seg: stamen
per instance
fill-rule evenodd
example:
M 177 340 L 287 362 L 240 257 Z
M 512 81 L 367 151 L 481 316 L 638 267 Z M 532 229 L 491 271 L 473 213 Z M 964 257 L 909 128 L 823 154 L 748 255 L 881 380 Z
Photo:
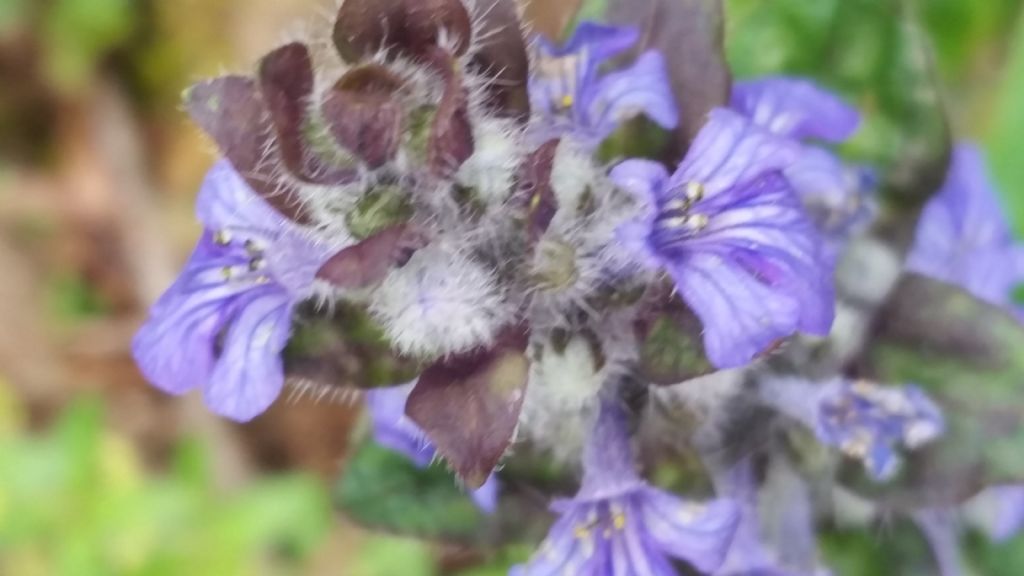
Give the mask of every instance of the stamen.
M 234 277 L 234 272 L 231 266 L 226 266 L 221 269 L 221 273 L 222 277 L 225 281 L 231 281 Z
M 663 227 L 668 228 L 685 228 L 690 217 L 686 216 L 677 216 L 664 219 L 660 221 Z
M 573 533 L 575 538 L 581 540 L 586 540 L 590 538 L 592 534 L 590 527 L 590 525 L 584 524 L 580 524 L 575 527 Z
M 702 214 L 695 214 L 690 216 L 690 224 L 697 232 L 701 231 L 708 226 L 709 222 L 709 216 Z
M 244 243 L 244 247 L 246 251 L 250 256 L 257 257 L 263 255 L 263 250 L 255 241 L 251 239 L 247 239 Z
M 692 232 L 699 232 L 706 228 L 709 223 L 708 216 L 701 214 L 691 214 L 689 215 L 668 217 L 660 220 L 660 225 L 665 228 L 674 229 L 688 228 Z
M 220 246 L 228 246 L 231 242 L 231 234 L 226 230 L 219 230 L 214 233 L 213 239 L 215 243 Z
M 687 211 L 691 207 L 691 203 L 688 199 L 684 200 L 685 199 L 674 198 L 666 203 L 665 206 L 666 211 L 678 211 L 683 212 Z
M 705 186 L 699 182 L 691 182 L 686 185 L 686 197 L 693 203 L 701 201 L 704 197 L 705 191 Z
M 562 97 L 560 101 L 560 105 L 562 109 L 569 109 L 575 104 L 575 100 L 572 94 L 567 94 Z
M 252 258 L 249 263 L 248 268 L 250 272 L 257 272 L 266 267 L 266 261 L 262 258 Z
M 618 531 L 623 531 L 626 525 L 626 516 L 624 512 L 618 512 L 613 515 L 613 524 L 614 528 Z

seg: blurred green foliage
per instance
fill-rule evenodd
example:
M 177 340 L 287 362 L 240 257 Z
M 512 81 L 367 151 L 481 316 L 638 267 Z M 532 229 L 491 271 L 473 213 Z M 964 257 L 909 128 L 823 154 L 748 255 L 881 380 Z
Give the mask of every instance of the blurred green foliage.
M 939 88 L 943 107 L 954 117 L 954 138 L 977 138 L 986 145 L 998 183 L 1019 231 L 1024 231 L 1024 164 L 1019 161 L 1019 142 L 1024 130 L 1024 6 L 1020 0 L 816 0 L 812 3 L 802 0 L 727 0 L 727 54 L 737 78 L 783 73 L 809 76 L 842 92 L 865 113 L 861 132 L 845 149 L 852 158 L 886 166 L 901 153 L 921 145 L 921 139 L 935 135 L 914 96 L 932 82 Z M 915 47 L 906 43 L 914 25 L 907 18 L 920 22 L 928 40 L 923 52 L 914 54 Z M 908 75 L 905 69 L 923 56 L 931 61 L 917 62 L 934 69 L 933 79 L 927 74 Z
M 908 153 L 923 154 L 944 142 L 944 128 L 938 93 L 937 76 L 922 25 L 923 18 L 917 7 L 928 2 L 880 0 L 780 0 L 769 2 L 754 0 L 727 0 L 727 56 L 737 78 L 774 74 L 792 74 L 813 78 L 843 94 L 862 111 L 863 121 L 859 134 L 845 147 L 852 157 L 888 169 Z
M 46 52 L 46 63 L 45 70 L 52 85 L 60 90 L 68 92 L 79 90 L 92 78 L 95 66 L 108 51 L 129 36 L 137 22 L 136 11 L 142 3 L 137 0 L 55 0 L 45 4 L 43 11 L 43 35 Z
M 435 576 L 436 572 L 434 559 L 430 547 L 421 541 L 392 537 L 378 537 L 365 542 L 358 557 L 348 569 L 354 576 L 391 576 L 395 575 L 410 576 Z
M 1021 160 L 1021 142 L 1024 137 L 1024 15 L 1016 19 L 1018 31 L 1014 37 L 1000 92 L 995 119 L 992 123 L 992 129 L 986 141 L 987 147 L 990 154 L 990 163 L 1007 204 L 1018 234 L 1024 233 L 1024 164 Z
M 0 573 L 24 576 L 133 576 L 299 574 L 304 562 L 318 546 L 330 525 L 330 507 L 324 490 L 314 479 L 298 475 L 267 478 L 230 495 L 214 489 L 207 456 L 199 442 L 186 442 L 179 446 L 169 473 L 155 477 L 145 472 L 129 441 L 106 430 L 99 401 L 81 401 L 70 408 L 47 435 L 37 438 L 22 435 L 21 416 L 6 388 L 0 385 Z
M 103 295 L 83 277 L 71 274 L 65 274 L 52 279 L 48 286 L 49 292 L 48 296 L 49 306 L 54 322 L 59 325 L 73 325 L 79 322 L 102 317 L 109 311 L 109 303 L 105 301 Z
M 28 0 L 0 0 L 0 40 L 11 34 L 24 22 L 28 4 Z

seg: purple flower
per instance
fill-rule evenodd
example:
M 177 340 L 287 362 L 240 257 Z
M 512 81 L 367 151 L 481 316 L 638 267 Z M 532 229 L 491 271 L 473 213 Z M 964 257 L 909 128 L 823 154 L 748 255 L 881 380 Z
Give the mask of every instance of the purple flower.
M 859 113 L 836 96 L 807 80 L 784 77 L 766 77 L 758 80 L 739 82 L 734 86 L 731 107 L 755 123 L 780 136 L 802 141 L 810 139 L 839 144 L 851 137 L 861 123 Z M 875 212 L 869 194 L 873 190 L 874 178 L 870 171 L 845 165 L 835 154 L 825 148 L 808 145 L 785 174 L 821 229 L 830 240 L 840 243 L 861 225 L 869 221 Z
M 703 573 L 714 572 L 723 561 L 737 525 L 738 512 L 734 503 L 722 500 L 701 504 L 687 502 L 645 483 L 635 471 L 625 415 L 620 406 L 606 401 L 602 406 L 598 421 L 585 449 L 583 485 L 574 499 L 556 502 L 552 507 L 560 516 L 551 529 L 546 540 L 528 563 L 511 569 L 510 576 L 541 576 L 569 574 L 584 576 L 620 575 L 673 576 L 677 575 L 670 558 L 685 561 Z
M 538 51 L 535 70 L 529 88 L 532 107 L 541 115 L 540 131 L 545 139 L 563 135 L 572 135 L 588 146 L 596 147 L 625 121 L 642 113 L 667 130 L 678 125 L 678 112 L 661 53 L 653 51 L 644 52 L 630 68 L 601 75 L 599 70 L 602 64 L 632 47 L 639 40 L 636 29 L 614 27 L 584 22 L 564 47 L 557 48 L 542 38 L 538 40 Z
M 982 152 L 972 144 L 961 144 L 955 149 L 949 174 L 945 185 L 926 207 L 919 225 L 915 244 L 908 258 L 909 269 L 936 279 L 958 285 L 979 298 L 996 305 L 1011 306 L 1012 291 L 1024 280 L 1024 249 L 1015 243 L 1008 223 L 986 169 Z
M 836 96 L 807 80 L 783 77 L 767 77 L 758 80 L 737 82 L 732 93 L 731 107 L 746 116 L 755 123 L 778 135 L 801 140 L 814 139 L 829 142 L 841 142 L 851 137 L 860 124 L 859 113 Z
M 763 382 L 762 396 L 765 401 L 782 412 L 800 421 L 813 430 L 821 443 L 838 448 L 848 456 L 862 461 L 870 475 L 877 480 L 888 480 L 897 472 L 901 460 L 897 446 L 916 449 L 936 440 L 944 433 L 945 424 L 941 409 L 917 386 L 885 387 L 864 381 L 835 380 L 822 385 L 796 379 L 780 379 Z
M 970 519 L 992 539 L 996 542 L 1006 542 L 1018 535 L 1024 528 L 1024 485 L 1004 485 L 989 488 L 978 494 L 968 505 Z
M 315 276 L 322 263 L 336 250 L 314 243 L 304 231 L 275 211 L 246 184 L 226 160 L 212 167 L 203 184 L 197 202 L 197 214 L 205 230 L 182 274 L 152 308 L 148 319 L 133 341 L 133 354 L 142 372 L 154 385 L 171 394 L 180 394 L 201 386 L 207 405 L 216 413 L 238 421 L 248 421 L 265 411 L 281 392 L 284 378 L 280 354 L 290 337 L 292 311 L 296 303 L 312 295 Z
M 716 574 L 720 576 L 795 576 L 795 574 L 778 566 L 774 553 L 766 547 L 761 538 L 760 518 L 758 512 L 758 493 L 753 464 L 748 459 L 738 464 L 726 474 L 720 483 L 720 494 L 728 497 L 739 505 L 740 515 L 737 531 L 724 564 Z
M 617 166 L 610 175 L 619 186 L 631 192 L 643 204 L 644 216 L 619 228 L 619 240 L 639 255 L 647 267 L 666 270 L 672 277 L 681 296 L 703 321 L 706 355 L 719 369 L 743 366 L 781 340 L 799 331 L 826 336 L 834 318 L 833 270 L 819 236 L 781 170 L 791 165 L 799 150 L 790 142 L 772 135 L 732 111 L 714 110 L 678 170 L 671 177 L 659 163 L 632 159 Z
M 999 510 L 991 535 L 993 539 L 999 542 L 1008 541 L 1024 529 L 1024 485 L 1015 485 L 989 489 L 1000 503 Z
M 432 463 L 436 455 L 436 450 L 423 432 L 405 413 L 406 402 L 416 384 L 415 381 L 401 386 L 371 390 L 366 393 L 366 404 L 371 418 L 374 437 L 377 443 L 410 459 L 417 467 L 424 468 Z M 469 494 L 477 506 L 483 512 L 492 513 L 496 510 L 500 483 L 493 473 L 483 486 Z
M 939 576 L 961 576 L 966 573 L 959 543 L 959 523 L 954 510 L 950 509 L 927 509 L 917 511 L 912 515 L 915 523 L 925 536 L 939 570 Z

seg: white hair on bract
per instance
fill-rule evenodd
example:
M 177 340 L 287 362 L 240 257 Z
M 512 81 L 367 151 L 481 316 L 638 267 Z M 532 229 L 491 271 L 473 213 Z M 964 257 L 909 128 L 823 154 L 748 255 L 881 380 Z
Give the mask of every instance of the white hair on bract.
M 500 330 L 512 320 L 515 310 L 503 292 L 494 273 L 482 264 L 441 243 L 417 252 L 406 266 L 392 271 L 371 296 L 370 312 L 383 327 L 394 346 L 402 353 L 422 358 L 436 358 L 468 351 L 479 346 L 490 345 Z

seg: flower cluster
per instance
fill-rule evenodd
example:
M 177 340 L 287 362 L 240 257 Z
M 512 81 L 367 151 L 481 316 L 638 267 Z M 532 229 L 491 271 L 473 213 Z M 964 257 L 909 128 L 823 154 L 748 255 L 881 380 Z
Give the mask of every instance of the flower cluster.
M 823 444 L 836 447 L 849 457 L 862 461 L 869 474 L 878 481 L 892 478 L 898 470 L 899 456 L 895 449 L 899 445 L 913 450 L 936 440 L 942 435 L 945 426 L 942 412 L 928 396 L 915 386 L 885 387 L 866 381 L 836 380 L 822 384 L 799 380 L 780 379 L 764 381 L 761 392 L 765 402 L 806 425 Z
M 517 448 L 542 452 L 582 473 L 576 497 L 554 503 L 557 519 L 537 553 L 512 574 L 675 575 L 683 562 L 704 575 L 796 574 L 761 536 L 757 478 L 749 457 L 707 464 L 718 493 L 708 504 L 685 501 L 645 480 L 636 443 L 646 422 L 666 420 L 652 408 L 655 384 L 682 391 L 699 375 L 737 382 L 735 394 L 807 426 L 822 444 L 860 461 L 876 481 L 892 479 L 901 454 L 938 440 L 945 430 L 944 413 L 922 388 L 855 381 L 836 368 L 825 378 L 775 374 L 790 347 L 805 351 L 829 335 L 836 315 L 835 265 L 875 216 L 872 173 L 844 163 L 831 147 L 852 138 L 861 120 L 857 111 L 834 94 L 804 79 L 778 77 L 736 82 L 730 98 L 709 109 L 682 157 L 619 157 L 609 166 L 601 150 L 627 122 L 646 117 L 647 129 L 677 136 L 684 117 L 666 55 L 645 46 L 638 29 L 583 23 L 563 46 L 523 35 L 512 3 L 453 0 L 344 0 L 334 26 L 331 50 L 312 50 L 321 39 L 286 44 L 261 59 L 254 76 L 228 76 L 201 83 L 187 94 L 187 108 L 222 153 L 200 192 L 197 211 L 205 232 L 179 279 L 152 309 L 134 344 L 135 358 L 148 380 L 173 395 L 201 387 L 210 409 L 233 420 L 249 421 L 268 409 L 285 385 L 293 334 L 314 320 L 328 318 L 336 301 L 366 312 L 395 354 L 422 369 L 414 382 L 331 382 L 326 385 L 363 389 L 375 440 L 423 467 L 442 459 L 457 473 L 481 509 L 494 512 L 499 495 L 497 467 Z M 960 148 L 947 187 L 927 209 L 909 266 L 1005 307 L 1020 273 L 1016 247 L 979 174 L 977 152 Z M 708 409 L 697 434 L 702 442 L 726 435 Z M 810 512 L 794 516 L 813 541 Z M 682 417 L 675 419 L 666 436 L 683 435 Z

